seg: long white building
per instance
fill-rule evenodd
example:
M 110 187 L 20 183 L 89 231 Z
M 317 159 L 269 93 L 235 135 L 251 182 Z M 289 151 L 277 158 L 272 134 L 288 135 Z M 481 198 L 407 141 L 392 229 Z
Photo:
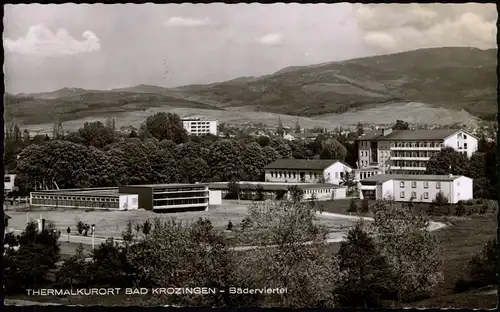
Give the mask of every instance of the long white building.
M 381 129 L 366 134 L 358 139 L 358 169 L 367 168 L 379 169 L 383 174 L 423 174 L 426 169 L 427 163 L 434 154 L 438 153 L 445 147 L 450 147 L 470 157 L 478 149 L 478 138 L 462 130 L 452 129 L 420 130 L 401 130 Z
M 182 118 L 183 126 L 187 133 L 191 135 L 206 135 L 211 134 L 216 136 L 218 129 L 218 120 L 206 120 L 196 117 L 192 118 Z
M 379 174 L 360 181 L 360 189 L 364 199 L 393 199 L 396 201 L 407 202 L 411 200 L 415 202 L 432 202 L 436 199 L 436 195 L 440 192 L 448 198 L 449 203 L 454 204 L 461 200 L 468 200 L 473 198 L 473 179 L 464 176 L 442 175 L 397 175 Z

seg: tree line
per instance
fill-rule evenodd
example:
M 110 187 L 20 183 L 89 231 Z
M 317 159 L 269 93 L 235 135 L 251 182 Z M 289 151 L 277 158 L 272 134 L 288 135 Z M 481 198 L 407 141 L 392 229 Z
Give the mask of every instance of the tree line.
M 29 137 L 29 133 L 23 136 L 15 124 L 7 139 L 9 152 L 6 158 L 17 177 L 15 182 L 20 194 L 26 194 L 35 189 L 37 183 L 45 182 L 52 185 L 54 180 L 60 188 L 102 187 L 131 184 L 164 183 L 187 183 L 238 180 L 257 181 L 262 180 L 264 173 L 264 166 L 279 158 L 295 158 L 300 159 L 317 158 L 345 160 L 349 157 L 355 164 L 356 151 L 353 145 L 349 150 L 333 136 L 321 135 L 311 142 L 287 141 L 279 137 L 241 135 L 234 138 L 221 138 L 210 135 L 202 136 L 188 136 L 178 115 L 167 113 L 159 113 L 146 119 L 139 129 L 131 129 L 128 134 L 118 133 L 114 127 L 114 122 L 86 122 L 82 128 L 64 135 L 60 124 L 54 127 L 54 140 L 43 136 Z

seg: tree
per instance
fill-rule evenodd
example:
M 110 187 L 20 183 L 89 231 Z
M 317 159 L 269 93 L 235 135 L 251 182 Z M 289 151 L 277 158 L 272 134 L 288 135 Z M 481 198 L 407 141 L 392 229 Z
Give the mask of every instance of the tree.
M 438 206 L 444 206 L 448 204 L 449 202 L 449 200 L 447 196 L 441 191 L 439 191 L 436 195 L 436 196 L 433 202 L 434 203 Z
M 136 238 L 140 237 L 139 236 L 139 232 L 141 231 L 142 225 L 140 223 L 137 223 L 135 224 Z
M 210 175 L 214 181 L 229 181 L 234 179 L 239 180 L 245 180 L 244 174 L 245 166 L 242 156 L 243 147 L 236 141 L 225 139 L 214 142 L 211 146 L 206 159 L 205 159 L 210 169 Z
M 86 122 L 82 128 L 78 130 L 78 134 L 81 139 L 81 143 L 87 146 L 93 146 L 97 148 L 102 148 L 114 142 L 115 136 L 113 128 L 105 126 L 101 121 L 97 121 L 95 122 Z
M 228 183 L 228 189 L 226 197 L 226 199 L 239 199 L 241 191 L 240 186 L 238 182 L 234 180 L 233 180 Z
M 298 117 L 297 117 L 295 125 L 295 133 L 301 133 L 302 131 L 301 126 L 300 126 Z
M 431 157 L 427 164 L 426 174 L 439 175 L 446 175 L 450 174 L 457 175 L 463 175 L 467 176 L 468 172 L 469 161 L 466 155 L 457 151 L 450 147 L 445 147 L 438 153 Z
M 425 216 L 414 213 L 392 201 L 378 200 L 371 206 L 374 216 L 374 220 L 371 226 L 377 246 L 379 246 L 381 252 L 386 258 L 393 274 L 393 280 L 397 288 L 397 300 L 407 301 L 428 293 L 442 280 L 441 268 L 443 261 L 440 250 L 432 233 L 428 232 L 429 221 Z
M 77 247 L 74 255 L 71 256 L 63 262 L 62 266 L 57 270 L 55 278 L 58 287 L 65 288 L 71 288 L 77 285 L 86 285 L 87 281 L 87 267 L 85 261 L 84 249 L 82 244 L 80 243 Z
M 261 245 L 274 245 L 276 248 L 264 248 L 252 250 L 245 254 L 244 263 L 241 268 L 244 278 L 250 282 L 253 287 L 287 287 L 287 293 L 279 295 L 266 295 L 263 299 L 263 306 L 296 308 L 311 307 L 332 307 L 334 303 L 334 295 L 331 290 L 337 285 L 338 277 L 338 266 L 335 260 L 327 255 L 325 240 L 327 230 L 318 224 L 315 211 L 311 210 L 307 204 L 288 201 L 271 201 L 273 202 L 255 203 L 248 208 L 249 217 L 253 225 L 252 232 L 255 236 L 255 240 Z
M 396 122 L 394 126 L 391 128 L 394 130 L 409 130 L 409 124 L 406 122 L 402 120 L 396 120 Z
M 481 286 L 494 285 L 498 283 L 497 277 L 498 265 L 498 242 L 495 237 L 487 242 L 482 251 L 474 256 L 468 264 L 469 270 L 468 274 L 470 279 L 473 281 L 477 281 Z
M 49 222 L 44 230 L 38 232 L 38 224 L 30 221 L 18 239 L 19 246 L 18 251 L 12 248 L 8 248 L 5 253 L 3 261 L 4 273 L 4 281 L 5 291 L 9 293 L 25 293 L 26 289 L 34 289 L 39 288 L 47 282 L 49 270 L 53 270 L 60 256 L 60 248 L 58 243 L 59 235 L 53 227 L 53 223 Z
M 362 136 L 364 133 L 364 128 L 362 123 L 360 122 L 359 121 L 356 128 L 356 132 L 358 136 Z
M 284 135 L 284 130 L 281 118 L 279 116 L 278 118 L 278 124 L 276 130 L 276 132 L 279 137 L 283 137 Z
M 319 155 L 321 160 L 322 159 L 336 159 L 341 161 L 345 161 L 344 160 L 347 154 L 347 152 L 346 148 L 335 139 L 331 139 L 324 141 L 322 144 L 322 149 Z
M 160 112 L 147 118 L 145 122 L 141 125 L 140 132 L 140 137 L 154 137 L 160 141 L 165 140 L 170 140 L 176 143 L 176 144 L 183 143 L 188 141 L 188 136 L 183 126 L 183 124 L 179 116 L 176 114 Z
M 340 305 L 346 307 L 355 307 L 372 308 L 381 307 L 381 299 L 390 299 L 395 290 L 395 286 L 392 282 L 391 271 L 389 266 L 385 258 L 378 249 L 374 240 L 363 228 L 363 223 L 358 223 L 348 231 L 346 240 L 342 242 L 337 256 L 339 259 L 339 267 L 342 277 L 342 283 L 336 291 Z
M 70 241 L 70 237 L 71 229 L 68 225 L 68 227 L 66 231 L 68 236 L 68 243 Z
M 290 196 L 291 201 L 295 203 L 298 203 L 302 201 L 304 197 L 304 193 L 302 189 L 300 189 L 297 185 L 293 185 L 293 186 L 288 187 L 288 192 Z
M 142 231 L 145 236 L 146 236 L 150 233 L 152 228 L 152 224 L 149 219 L 145 221 L 144 222 L 142 225 Z
M 83 221 L 79 220 L 79 222 L 78 220 L 76 225 L 78 233 L 78 234 L 82 235 L 85 227 L 85 223 Z
M 340 184 L 347 187 L 347 191 L 349 194 L 352 193 L 352 192 L 356 185 L 354 173 L 353 172 L 345 171 L 344 172 L 342 176 L 341 174 L 341 180 Z
M 348 212 L 357 212 L 358 210 L 357 204 L 355 199 L 353 198 L 351 198 L 349 204 Z
M 279 138 L 278 139 L 272 138 L 269 146 L 273 148 L 278 154 L 280 156 L 277 158 L 288 159 L 292 158 L 292 150 L 288 144 L 286 140 Z

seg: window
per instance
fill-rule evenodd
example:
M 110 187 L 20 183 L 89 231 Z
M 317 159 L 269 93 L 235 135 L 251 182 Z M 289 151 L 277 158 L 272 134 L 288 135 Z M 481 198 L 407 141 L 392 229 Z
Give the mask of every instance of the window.
M 404 198 L 405 197 L 405 193 L 404 192 L 400 192 L 400 198 Z
M 401 181 L 400 184 L 400 188 L 404 188 L 405 186 L 405 185 L 404 181 Z
M 424 184 L 424 188 L 428 188 L 429 184 L 429 183 L 430 182 L 426 181 L 422 184 Z
M 4 182 L 10 183 L 11 181 L 11 177 L 9 176 L 4 176 Z
M 457 182 L 457 186 L 460 186 L 460 182 L 458 180 Z
M 338 179 L 339 177 L 339 172 L 335 172 L 335 178 Z
M 441 187 L 441 182 L 436 182 L 436 189 L 440 189 Z
M 429 196 L 428 192 L 424 192 L 423 196 L 424 194 L 424 199 L 428 199 L 429 197 Z
M 417 182 L 416 181 L 412 181 L 411 185 L 412 183 L 412 188 L 416 188 L 417 186 Z
M 463 147 L 465 149 L 467 149 L 467 143 L 464 142 Z
M 341 178 L 345 177 L 344 176 L 344 172 L 341 172 L 340 175 Z
M 412 192 L 411 198 L 414 199 L 416 198 L 416 192 Z

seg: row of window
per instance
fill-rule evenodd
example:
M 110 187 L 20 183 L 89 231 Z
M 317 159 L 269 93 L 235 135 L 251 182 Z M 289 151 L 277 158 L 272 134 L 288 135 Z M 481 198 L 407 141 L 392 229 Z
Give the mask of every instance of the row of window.
M 427 166 L 427 162 L 425 161 L 420 161 L 402 160 L 395 160 L 391 162 L 392 167 L 393 166 L 400 167 L 418 167 L 423 168 Z
M 328 194 L 336 191 L 333 189 L 328 188 L 324 189 L 323 188 L 321 189 L 308 189 L 304 190 L 304 194 L 316 194 L 318 193 L 325 194 L 325 193 Z
M 173 193 L 177 192 L 182 193 L 188 192 L 205 191 L 206 189 L 206 187 L 193 187 L 189 188 L 173 188 L 155 189 L 152 191 L 155 193 L 162 193 L 164 192 Z
M 440 181 L 436 181 L 435 183 L 435 187 L 436 189 L 440 189 L 441 187 L 441 183 Z M 417 188 L 417 181 L 411 181 L 411 187 L 413 188 Z M 429 188 L 429 182 L 427 181 L 423 181 L 423 188 Z M 400 188 L 404 188 L 405 187 L 405 183 L 404 181 L 400 181 Z M 458 182 L 458 186 L 460 186 L 459 184 Z
M 467 144 L 465 141 L 462 146 L 461 144 L 460 146 L 460 142 L 458 140 L 457 145 L 457 147 L 458 149 L 462 149 L 463 146 L 463 149 L 467 149 Z
M 111 208 L 109 209 L 119 208 L 119 202 L 115 201 L 111 202 L 84 201 L 78 200 L 65 200 L 47 199 L 33 198 L 31 202 L 34 205 L 41 205 L 55 207 L 67 207 L 82 208 L 86 207 L 91 208 Z
M 63 200 L 72 200 L 83 201 L 104 202 L 119 202 L 119 198 L 115 197 L 89 197 L 71 196 L 49 195 L 43 195 L 33 194 L 31 195 L 32 199 L 42 199 Z
M 432 151 L 421 151 L 417 152 L 413 151 L 414 152 L 404 151 L 392 151 L 391 156 L 392 157 L 431 157 L 437 153 L 438 152 Z
M 429 198 L 429 194 L 428 192 L 424 192 L 422 196 L 424 199 L 428 199 Z M 417 193 L 415 192 L 411 192 L 411 199 L 416 199 L 417 197 Z M 400 193 L 400 198 L 405 198 L 405 192 L 403 191 L 401 192 Z
M 205 204 L 208 203 L 208 198 L 197 198 L 195 199 L 186 199 L 166 200 L 155 200 L 155 206 L 161 206 L 180 205 L 201 204 Z
M 375 171 L 371 171 L 369 172 L 360 172 L 360 179 L 362 180 L 377 174 L 377 172 Z
M 198 197 L 208 197 L 208 192 L 188 192 L 186 193 L 172 193 L 160 194 L 156 194 L 154 195 L 154 199 L 159 199 L 178 198 Z
M 391 142 L 391 147 L 405 147 L 409 148 L 410 147 L 433 147 L 437 148 L 437 147 L 441 148 L 443 147 L 443 143 L 439 142 Z

